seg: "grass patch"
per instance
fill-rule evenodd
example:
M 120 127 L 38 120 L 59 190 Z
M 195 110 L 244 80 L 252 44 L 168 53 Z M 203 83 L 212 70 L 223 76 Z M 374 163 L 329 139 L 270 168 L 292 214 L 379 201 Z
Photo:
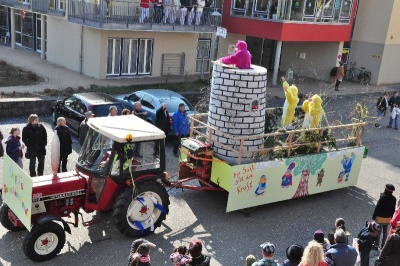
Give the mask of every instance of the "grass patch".
M 21 68 L 13 66 L 9 64 L 3 60 L 0 60 L 0 87 L 21 86 L 27 86 L 36 84 L 42 82 L 44 79 L 33 72 L 31 71 L 27 71 Z

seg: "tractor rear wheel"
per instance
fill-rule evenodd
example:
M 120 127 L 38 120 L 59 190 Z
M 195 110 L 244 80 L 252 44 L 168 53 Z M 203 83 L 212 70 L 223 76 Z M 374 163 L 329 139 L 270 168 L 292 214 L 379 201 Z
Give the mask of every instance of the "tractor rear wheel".
M 33 226 L 32 230 L 26 236 L 23 243 L 23 250 L 26 256 L 30 259 L 34 261 L 40 262 L 49 260 L 56 256 L 60 252 L 64 245 L 66 240 L 65 232 L 62 226 L 54 222 L 50 222 L 42 225 L 37 224 Z
M 169 196 L 165 188 L 159 183 L 154 180 L 150 180 L 136 185 L 136 191 L 132 192 L 132 189 L 128 189 L 122 192 L 117 198 L 113 210 L 113 221 L 116 227 L 122 234 L 134 237 L 146 236 L 154 232 L 157 227 L 160 227 L 162 222 L 166 217 L 169 211 Z
M 0 208 L 0 222 L 4 228 L 5 228 L 10 231 L 17 232 L 15 231 L 20 231 L 25 229 L 25 227 L 16 227 L 10 220 L 8 216 L 9 208 L 4 202 Z

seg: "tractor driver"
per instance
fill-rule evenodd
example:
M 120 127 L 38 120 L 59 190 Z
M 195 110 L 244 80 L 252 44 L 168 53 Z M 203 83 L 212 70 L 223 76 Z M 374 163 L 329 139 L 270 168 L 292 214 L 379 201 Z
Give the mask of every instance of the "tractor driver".
M 120 162 L 123 157 L 125 160 L 123 164 L 123 169 L 124 173 L 127 173 L 132 166 L 133 150 L 128 144 L 125 144 L 123 148 L 124 152 L 124 157 L 120 156 L 118 152 L 114 156 L 111 168 L 111 176 L 119 176 L 120 172 Z M 112 156 L 110 156 L 107 160 L 102 162 L 100 165 L 100 171 L 107 171 L 106 169 L 109 164 L 109 161 Z

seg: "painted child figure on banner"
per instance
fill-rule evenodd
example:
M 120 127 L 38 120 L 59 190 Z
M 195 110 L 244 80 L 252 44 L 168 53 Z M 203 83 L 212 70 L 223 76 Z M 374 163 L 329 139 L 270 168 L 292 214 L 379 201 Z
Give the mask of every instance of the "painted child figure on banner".
M 296 164 L 297 163 L 292 162 L 288 167 L 285 173 L 282 177 L 281 187 L 284 188 L 291 186 L 292 186 L 292 170 L 295 168 Z
M 255 192 L 256 196 L 263 195 L 266 189 L 266 181 L 267 179 L 265 175 L 262 175 L 260 178 L 259 182 L 258 182 L 259 184 Z
M 321 186 L 322 184 L 323 179 L 324 175 L 324 169 L 322 168 L 318 174 L 317 177 L 317 182 L 316 186 Z
M 251 55 L 249 51 L 247 49 L 247 43 L 243 41 L 239 40 L 238 41 L 236 45 L 236 53 L 229 56 L 223 57 L 220 59 L 222 63 L 229 65 L 232 65 L 240 69 L 251 69 Z
M 350 157 L 346 155 L 343 155 L 343 160 L 342 158 L 341 163 L 344 169 L 345 170 L 341 172 L 338 177 L 338 183 L 341 183 L 345 175 L 345 181 L 348 181 L 352 166 L 356 156 L 354 153 L 351 153 Z
M 288 82 L 284 79 L 286 78 L 282 76 L 281 81 L 285 95 L 285 100 L 284 104 L 283 109 L 281 124 L 282 127 L 286 127 L 290 125 L 293 121 L 295 117 L 295 110 L 299 101 L 298 95 L 298 91 L 297 87 L 293 85 L 289 86 Z

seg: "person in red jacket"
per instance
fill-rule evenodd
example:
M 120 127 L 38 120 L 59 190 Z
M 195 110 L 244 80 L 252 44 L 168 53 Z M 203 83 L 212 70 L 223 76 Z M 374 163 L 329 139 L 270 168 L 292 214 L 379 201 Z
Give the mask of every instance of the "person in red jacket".
M 393 215 L 392 219 L 390 221 L 390 225 L 389 234 L 390 236 L 393 232 L 393 229 L 397 226 L 400 221 L 400 201 L 399 199 L 397 206 L 397 207 L 394 214 Z
M 139 18 L 139 22 L 142 23 L 143 23 L 145 19 L 149 16 L 149 1 L 152 1 L 150 2 L 155 3 L 155 0 L 141 0 L 140 6 L 141 8 L 141 17 Z

